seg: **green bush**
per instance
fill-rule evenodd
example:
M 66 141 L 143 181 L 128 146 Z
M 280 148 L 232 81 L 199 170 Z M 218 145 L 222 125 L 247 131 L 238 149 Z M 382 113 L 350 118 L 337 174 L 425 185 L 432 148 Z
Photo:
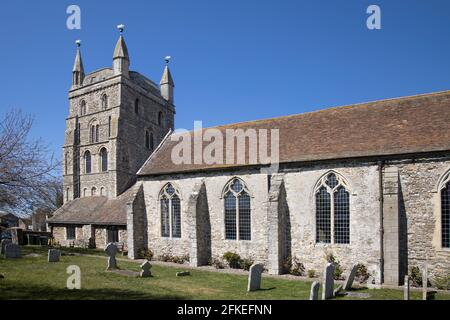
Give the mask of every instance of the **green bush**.
M 330 252 L 326 254 L 326 259 L 328 263 L 333 263 L 335 268 L 334 271 L 334 279 L 336 280 L 340 280 L 342 279 L 343 269 L 340 263 L 333 254 L 333 253 Z
M 434 287 L 441 290 L 450 290 L 450 275 L 446 275 L 448 276 L 435 276 L 431 282 L 433 286 Z
M 413 287 L 414 286 L 418 287 L 422 286 L 422 275 L 420 270 L 419 267 L 415 266 L 412 266 L 410 269 L 410 279 Z
M 138 254 L 139 258 L 143 259 L 152 260 L 154 255 L 152 251 L 153 250 L 147 249 L 140 249 L 139 251 L 138 249 Z
M 239 264 L 240 264 L 240 267 L 244 270 L 248 271 L 253 264 L 254 262 L 253 260 L 246 258 L 244 259 L 242 259 Z
M 307 274 L 309 278 L 315 278 L 316 276 L 316 271 L 313 269 L 311 269 L 307 271 Z
M 228 264 L 230 268 L 236 268 L 234 269 L 240 268 L 240 265 L 241 259 L 239 255 L 239 254 L 232 252 L 226 252 L 225 254 L 224 252 L 223 258 Z
M 370 274 L 367 269 L 367 267 L 363 264 L 358 264 L 355 276 L 358 282 L 363 283 L 367 282 L 370 276 Z
M 305 274 L 305 268 L 303 264 L 304 263 L 301 263 L 297 257 L 291 258 L 293 257 L 288 257 L 284 263 L 283 262 L 283 267 L 285 271 L 286 272 L 293 275 L 300 276 L 304 276 Z
M 224 265 L 222 261 L 218 258 L 211 258 L 209 264 L 216 268 L 217 269 L 224 269 L 225 266 Z

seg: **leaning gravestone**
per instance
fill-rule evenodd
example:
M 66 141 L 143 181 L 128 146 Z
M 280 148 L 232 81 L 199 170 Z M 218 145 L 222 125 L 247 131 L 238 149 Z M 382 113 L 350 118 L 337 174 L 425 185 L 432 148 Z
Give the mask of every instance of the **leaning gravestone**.
M 5 257 L 6 259 L 10 259 L 21 258 L 21 249 L 19 245 L 13 244 L 7 244 L 5 247 Z
M 61 255 L 60 250 L 54 249 L 49 249 L 48 252 L 48 262 L 58 262 L 60 261 L 60 257 Z
M 311 286 L 310 297 L 309 301 L 310 300 L 319 300 L 319 295 L 320 283 L 318 282 L 313 282 Z
M 12 243 L 11 239 L 3 239 L 2 241 L 1 239 L 0 250 L 0 254 L 4 254 L 6 245 Z
M 333 263 L 328 263 L 324 271 L 324 278 L 322 294 L 322 299 L 324 300 L 332 298 L 334 294 L 333 289 L 334 291 L 334 270 L 335 268 Z
M 359 265 L 353 265 L 353 266 L 347 278 L 346 279 L 345 284 L 344 282 L 343 290 L 347 290 L 346 291 L 351 289 L 355 278 L 358 266 Z
M 263 269 L 263 265 L 261 264 L 256 263 L 251 266 L 249 270 L 248 285 L 248 291 L 255 291 L 260 289 L 261 285 L 261 278 Z
M 140 277 L 151 277 L 151 270 L 152 266 L 148 260 L 146 260 L 140 265 L 141 269 L 142 269 L 140 273 Z
M 116 269 L 117 269 L 117 264 L 115 256 L 118 251 L 118 249 L 116 245 L 112 243 L 108 243 L 108 244 L 104 250 L 107 253 L 108 257 L 108 261 L 107 270 Z

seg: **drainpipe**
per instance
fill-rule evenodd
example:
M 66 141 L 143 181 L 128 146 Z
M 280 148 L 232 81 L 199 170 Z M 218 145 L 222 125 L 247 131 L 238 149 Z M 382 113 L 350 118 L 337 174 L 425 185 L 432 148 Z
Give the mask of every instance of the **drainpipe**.
M 383 187 L 383 175 L 384 161 L 378 161 L 379 183 L 379 209 L 380 231 L 380 266 L 380 280 L 381 284 L 384 283 L 384 225 L 383 227 L 384 223 L 383 219 L 384 217 L 384 212 L 383 208 L 384 204 Z

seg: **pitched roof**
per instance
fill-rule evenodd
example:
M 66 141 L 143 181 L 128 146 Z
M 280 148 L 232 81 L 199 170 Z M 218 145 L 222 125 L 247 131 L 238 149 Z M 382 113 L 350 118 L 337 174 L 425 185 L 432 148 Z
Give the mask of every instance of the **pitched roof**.
M 174 81 L 173 81 L 169 67 L 166 65 L 164 69 L 162 77 L 160 81 L 160 85 L 168 84 L 172 86 L 174 86 Z
M 287 163 L 361 157 L 393 155 L 450 150 L 450 91 L 392 99 L 334 108 L 313 112 L 270 119 L 219 126 L 214 128 L 221 131 L 224 141 L 224 156 L 226 143 L 225 133 L 227 129 L 269 129 L 279 129 L 279 155 L 280 163 Z M 246 143 L 246 164 L 192 164 L 174 164 L 171 158 L 171 154 L 174 147 L 179 144 L 180 135 L 189 135 L 193 142 L 193 131 L 187 133 L 175 134 L 165 140 L 162 144 L 150 157 L 139 171 L 138 175 L 152 175 L 209 170 L 214 169 L 238 167 L 246 165 L 260 165 L 259 161 L 252 161 L 248 159 L 248 143 Z M 207 145 L 211 142 L 203 142 L 203 150 Z M 270 138 L 268 146 L 270 156 Z
M 113 59 L 119 58 L 123 58 L 124 59 L 129 60 L 129 56 L 128 51 L 126 44 L 122 35 L 121 35 L 118 40 L 116 44 L 113 56 Z
M 77 51 L 75 59 L 74 64 L 72 71 L 74 72 L 78 71 L 79 72 L 84 73 L 84 69 L 82 60 L 80 48 L 77 48 Z
M 132 187 L 115 199 L 109 199 L 104 196 L 95 196 L 78 198 L 65 204 L 57 210 L 55 212 L 53 216 L 47 220 L 48 223 L 53 224 L 84 224 L 107 225 L 126 225 L 127 215 L 127 203 L 133 200 L 141 185 L 138 183 Z

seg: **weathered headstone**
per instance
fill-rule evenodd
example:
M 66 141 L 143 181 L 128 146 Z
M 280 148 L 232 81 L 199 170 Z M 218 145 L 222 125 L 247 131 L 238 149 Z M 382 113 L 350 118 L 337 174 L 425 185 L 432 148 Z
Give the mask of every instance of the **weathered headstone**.
M 324 275 L 323 278 L 324 280 L 323 285 L 322 296 L 322 300 L 331 299 L 334 295 L 334 291 L 333 293 L 334 287 L 334 270 L 335 268 L 333 263 L 328 263 L 324 271 Z
M 347 290 L 346 291 L 351 289 L 355 278 L 358 267 L 357 263 L 355 266 L 354 264 L 350 272 L 345 281 L 343 288 L 343 290 Z
M 141 269 L 142 269 L 140 273 L 140 277 L 151 277 L 151 270 L 152 266 L 150 262 L 147 260 L 140 265 Z
M 427 300 L 428 296 L 428 274 L 427 265 L 426 263 L 423 269 L 422 278 L 422 300 Z
M 108 261 L 107 270 L 116 269 L 117 269 L 117 262 L 115 257 L 117 253 L 118 249 L 116 245 L 113 243 L 108 243 L 104 250 L 107 253 L 108 257 Z
M 313 282 L 311 286 L 310 295 L 310 299 L 308 300 L 319 300 L 319 295 L 320 283 L 318 282 Z
M 60 260 L 61 253 L 60 250 L 54 249 L 49 249 L 48 252 L 48 262 L 59 262 Z
M 410 296 L 410 284 L 409 277 L 407 274 L 404 279 L 404 300 L 409 300 Z
M 261 278 L 263 269 L 263 265 L 258 263 L 256 263 L 251 266 L 249 270 L 248 285 L 248 291 L 255 291 L 260 289 L 261 285 Z
M 5 247 L 5 257 L 6 259 L 10 259 L 21 258 L 21 250 L 20 246 L 12 243 L 11 244 L 7 244 Z
M 1 241 L 0 254 L 4 254 L 6 245 L 9 244 L 10 244 L 13 242 L 9 239 L 4 239 L 2 240 Z

